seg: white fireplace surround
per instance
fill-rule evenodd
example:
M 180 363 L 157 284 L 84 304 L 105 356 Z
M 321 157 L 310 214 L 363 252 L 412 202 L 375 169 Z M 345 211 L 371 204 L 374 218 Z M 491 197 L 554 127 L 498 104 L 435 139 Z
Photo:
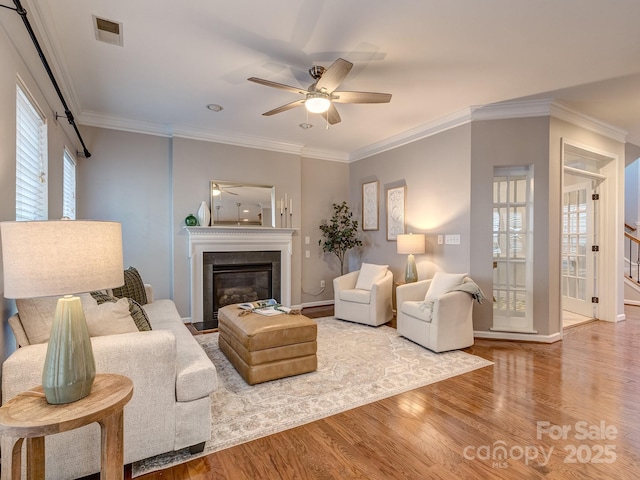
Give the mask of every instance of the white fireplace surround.
M 203 322 L 203 253 L 208 252 L 257 251 L 280 251 L 281 277 L 281 294 L 282 298 L 278 300 L 285 305 L 291 305 L 291 275 L 292 237 L 295 229 L 259 227 L 184 227 L 189 234 L 188 253 L 190 260 L 191 281 L 190 285 L 191 311 L 191 322 Z

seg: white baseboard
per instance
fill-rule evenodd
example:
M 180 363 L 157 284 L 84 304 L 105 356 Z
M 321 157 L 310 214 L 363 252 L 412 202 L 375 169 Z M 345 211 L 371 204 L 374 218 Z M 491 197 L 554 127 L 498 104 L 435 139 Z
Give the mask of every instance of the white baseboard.
M 531 334 L 526 334 L 510 332 L 488 331 L 474 331 L 474 337 L 479 338 L 520 341 L 543 343 L 553 343 L 562 340 L 562 333 L 560 332 L 551 335 Z

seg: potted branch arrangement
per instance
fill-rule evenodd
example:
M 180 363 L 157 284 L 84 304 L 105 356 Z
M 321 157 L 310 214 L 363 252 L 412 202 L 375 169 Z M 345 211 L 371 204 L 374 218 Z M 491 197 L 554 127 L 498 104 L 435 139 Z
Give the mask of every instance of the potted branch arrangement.
M 344 275 L 344 261 L 346 252 L 352 248 L 363 244 L 357 237 L 358 222 L 352 218 L 353 214 L 344 200 L 341 204 L 333 203 L 334 213 L 329 222 L 323 219 L 319 227 L 322 233 L 323 238 L 318 241 L 324 252 L 336 254 L 340 262 L 341 275 Z

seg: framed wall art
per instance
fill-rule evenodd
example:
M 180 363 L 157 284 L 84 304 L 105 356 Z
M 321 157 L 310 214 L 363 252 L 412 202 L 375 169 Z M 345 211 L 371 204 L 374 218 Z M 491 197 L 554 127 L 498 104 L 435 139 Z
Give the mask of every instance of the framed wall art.
M 362 231 L 375 231 L 379 230 L 379 181 L 370 181 L 372 182 L 363 183 L 362 188 Z
M 400 186 L 386 189 L 387 232 L 387 241 L 397 241 L 397 235 L 404 234 L 406 229 L 405 220 L 406 192 L 406 186 Z

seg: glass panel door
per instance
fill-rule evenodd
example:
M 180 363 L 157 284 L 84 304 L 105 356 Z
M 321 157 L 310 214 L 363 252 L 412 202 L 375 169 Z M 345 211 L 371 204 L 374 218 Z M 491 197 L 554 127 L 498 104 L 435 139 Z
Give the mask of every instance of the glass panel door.
M 563 189 L 562 238 L 562 279 L 563 309 L 589 317 L 593 316 L 593 305 L 590 300 L 593 295 L 593 254 L 592 250 L 593 226 L 593 216 L 591 194 L 592 190 L 590 182 L 567 186 Z
M 530 283 L 531 274 L 530 257 L 531 185 L 529 174 L 521 169 L 496 169 L 493 186 L 493 303 L 494 301 L 493 330 L 524 332 L 531 331 L 533 323 L 531 318 Z

